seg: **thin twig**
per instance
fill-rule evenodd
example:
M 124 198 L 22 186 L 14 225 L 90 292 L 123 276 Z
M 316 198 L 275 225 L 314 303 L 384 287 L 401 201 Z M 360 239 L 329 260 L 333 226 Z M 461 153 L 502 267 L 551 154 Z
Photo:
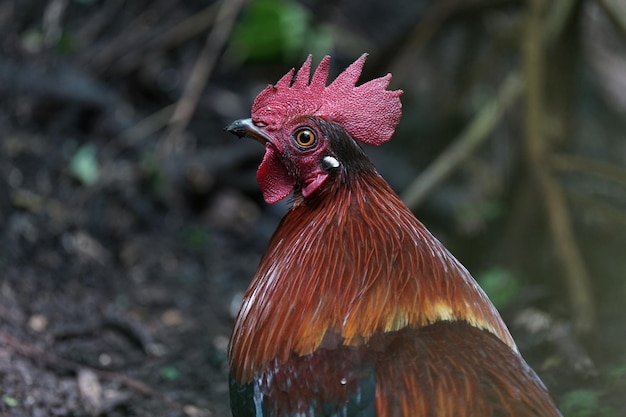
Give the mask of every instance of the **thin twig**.
M 585 206 L 585 208 L 605 221 L 611 221 L 626 227 L 626 212 L 596 198 L 598 197 L 586 195 L 574 189 L 567 189 L 566 192 L 571 199 Z
M 165 50 L 170 49 L 175 46 L 182 44 L 188 40 L 203 33 L 209 27 L 213 24 L 219 3 L 212 3 L 204 9 L 177 24 L 166 32 L 156 38 L 147 45 L 147 49 L 157 49 L 161 48 Z
M 166 126 L 173 114 L 175 109 L 176 104 L 171 104 L 162 108 L 146 117 L 128 129 L 124 131 L 120 135 L 126 145 L 129 146 L 133 145 L 139 142 L 143 139 L 157 132 L 165 126 Z
M 74 34 L 73 38 L 80 46 L 80 50 L 87 50 L 95 44 L 96 44 L 96 39 L 102 34 L 103 30 L 110 27 L 111 23 L 115 18 L 115 16 L 124 5 L 124 0 L 110 0 L 98 7 L 98 11 L 88 16 L 80 23 L 81 25 Z
M 176 106 L 168 129 L 161 139 L 158 145 L 158 152 L 161 158 L 180 148 L 180 139 L 194 113 L 208 79 L 216 63 L 218 56 L 226 42 L 235 22 L 237 16 L 246 0 L 222 0 L 215 24 L 208 36 L 204 47 L 193 68 L 182 95 Z
M 62 23 L 68 2 L 67 0 L 51 0 L 47 5 L 44 12 L 42 24 L 43 28 L 45 42 L 48 47 L 56 45 L 60 38 L 62 33 Z
M 538 29 L 543 32 L 542 40 L 546 48 L 550 47 L 559 37 L 563 32 L 576 10 L 579 0 L 559 0 L 551 3 L 549 12 L 541 28 Z
M 571 304 L 577 330 L 584 334 L 592 331 L 595 320 L 595 310 L 590 279 L 574 234 L 563 191 L 558 182 L 550 175 L 539 173 L 539 182 L 548 216 L 550 229 L 554 240 L 556 250 L 565 271 L 565 276 Z
M 492 9 L 508 7 L 514 0 L 482 0 L 478 1 L 456 0 L 439 0 L 430 3 L 429 7 L 414 26 L 410 32 L 399 45 L 398 51 L 394 53 L 389 66 L 390 71 L 393 75 L 395 82 L 399 85 L 403 84 L 409 74 L 409 70 L 414 67 L 414 63 L 424 49 L 450 19 L 466 14 L 477 13 L 483 14 Z
M 402 195 L 403 200 L 411 210 L 415 210 L 434 189 L 457 168 L 464 159 L 471 155 L 476 148 L 487 140 L 501 118 L 521 94 L 524 81 L 518 73 L 514 72 L 509 75 L 499 89 L 498 95 L 484 105 L 467 127 L 438 158 L 409 185 Z M 563 29 L 568 18 L 574 10 L 575 0 L 562 0 L 552 6 L 545 25 L 540 30 L 540 41 L 548 45 L 552 44 L 557 36 Z M 447 8 L 439 9 L 432 12 L 434 16 L 446 12 Z M 497 105 L 505 107 L 497 109 Z M 436 22 L 443 17 L 437 17 Z M 430 33 L 427 28 L 425 34 Z M 424 41 L 429 38 L 423 38 Z
M 188 40 L 203 33 L 214 23 L 218 7 L 221 3 L 213 3 L 202 10 L 176 24 L 172 27 L 164 32 L 162 28 L 156 28 L 149 32 L 144 33 L 137 41 L 129 45 L 126 50 L 120 51 L 117 60 L 124 63 L 122 66 L 125 72 L 130 72 L 143 64 L 148 56 L 152 55 L 161 54 L 168 50 L 185 43 Z
M 528 0 L 528 12 L 523 39 L 524 68 L 525 94 L 525 142 L 528 160 L 536 165 L 539 169 L 543 170 L 543 162 L 542 158 L 545 154 L 545 148 L 546 144 L 543 135 L 544 100 L 543 95 L 544 75 L 544 63 L 543 59 L 544 49 L 541 43 L 540 32 L 543 25 L 541 0 Z
M 545 51 L 541 36 L 543 24 L 543 10 L 544 2 L 540 0 L 529 0 L 524 35 L 524 74 L 526 89 L 525 116 L 525 140 L 528 162 L 542 196 L 557 253 L 565 270 L 565 275 L 576 326 L 578 332 L 587 333 L 592 330 L 595 317 L 595 311 L 591 289 L 590 280 L 573 232 L 564 194 L 559 184 L 551 174 L 548 163 L 546 138 L 543 133 L 544 121 L 544 59 Z
M 458 0 L 442 1 L 434 2 L 428 10 L 424 17 L 413 29 L 407 40 L 396 54 L 392 62 L 390 70 L 394 77 L 395 82 L 399 84 L 403 83 L 408 74 L 408 69 L 413 68 L 413 62 L 423 49 L 434 36 L 453 10 L 458 4 Z
M 609 18 L 620 32 L 623 37 L 626 37 L 626 6 L 624 6 L 624 1 L 620 2 L 613 0 L 596 0 Z
M 577 156 L 562 154 L 555 154 L 550 157 L 550 166 L 556 170 L 566 172 L 575 172 L 600 178 L 611 181 L 626 188 L 626 169 L 610 163 Z
M 173 0 L 160 0 L 154 2 L 133 20 L 110 41 L 103 46 L 98 48 L 91 48 L 85 50 L 81 59 L 82 63 L 93 71 L 100 72 L 106 71 L 113 64 L 121 61 L 121 57 L 125 55 L 127 51 L 132 50 L 143 45 L 157 33 L 163 30 L 149 26 L 143 23 L 152 19 L 151 15 L 158 18 L 167 14 L 177 3 Z
M 443 153 L 438 156 L 407 188 L 402 195 L 402 199 L 411 210 L 415 210 L 423 201 L 426 196 L 444 179 L 469 155 L 479 146 L 487 140 L 504 113 L 514 104 L 521 95 L 523 85 L 519 75 L 514 72 L 506 78 L 496 96 L 483 106 L 481 110 L 466 128 Z
M 183 21 L 142 47 L 141 50 L 153 51 L 159 49 L 169 49 L 197 35 L 203 31 L 215 21 L 216 7 L 219 3 L 215 3 L 208 6 L 204 9 Z M 173 103 L 153 113 L 126 130 L 121 135 L 127 145 L 136 143 L 150 135 L 157 132 L 169 123 L 177 107 L 177 103 Z M 124 55 L 142 53 L 136 48 L 132 48 Z

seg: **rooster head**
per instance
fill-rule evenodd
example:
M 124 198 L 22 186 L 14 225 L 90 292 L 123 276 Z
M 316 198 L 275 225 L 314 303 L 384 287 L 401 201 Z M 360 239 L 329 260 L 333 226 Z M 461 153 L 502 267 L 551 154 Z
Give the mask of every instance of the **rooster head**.
M 391 74 L 372 80 L 361 85 L 356 85 L 367 56 L 363 54 L 333 81 L 330 85 L 326 85 L 330 63 L 330 56 L 324 57 L 311 77 L 311 55 L 296 73 L 294 68 L 273 85 L 269 85 L 256 97 L 252 109 L 252 118 L 235 121 L 226 128 L 231 133 L 256 139 L 265 145 L 266 151 L 257 173 L 257 179 L 266 202 L 271 204 L 283 199 L 295 189 L 305 198 L 313 194 L 348 163 L 347 155 L 361 154 L 356 141 L 376 146 L 388 141 L 393 134 L 401 116 L 400 90 L 387 90 Z

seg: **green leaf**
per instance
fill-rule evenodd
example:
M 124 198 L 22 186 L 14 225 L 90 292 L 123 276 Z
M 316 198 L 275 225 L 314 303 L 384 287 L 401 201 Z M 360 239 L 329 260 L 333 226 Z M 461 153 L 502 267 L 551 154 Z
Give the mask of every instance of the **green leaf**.
M 316 27 L 309 11 L 298 3 L 290 0 L 258 0 L 250 3 L 244 15 L 233 31 L 232 42 L 237 53 L 244 59 L 256 62 L 274 62 L 295 59 L 305 51 L 327 53 L 332 45 L 332 31 L 327 27 Z
M 145 153 L 140 160 L 140 166 L 142 171 L 149 183 L 150 191 L 157 196 L 162 197 L 165 195 L 168 189 L 168 178 L 162 167 L 157 160 L 155 155 L 151 153 Z
M 71 54 L 75 52 L 76 48 L 76 43 L 71 35 L 65 32 L 62 32 L 58 39 L 56 44 L 56 48 L 60 53 L 67 54 Z
M 89 186 L 94 185 L 97 181 L 100 173 L 96 149 L 92 144 L 85 144 L 78 149 L 71 159 L 69 168 L 72 175 L 83 184 Z
M 521 287 L 519 280 L 508 270 L 500 267 L 496 267 L 480 273 L 477 277 L 477 280 L 479 284 L 487 294 L 497 308 L 502 308 L 513 302 L 518 295 Z
M 19 404 L 18 400 L 15 398 L 6 394 L 2 396 L 2 401 L 8 406 L 14 408 L 12 407 L 17 407 Z
M 160 374 L 164 379 L 169 381 L 173 381 L 179 378 L 180 374 L 179 370 L 174 367 L 165 367 L 160 370 Z
M 184 230 L 183 238 L 185 243 L 191 248 L 196 249 L 202 249 L 207 247 L 210 242 L 211 238 L 210 232 L 206 229 L 202 227 L 198 226 L 190 226 Z

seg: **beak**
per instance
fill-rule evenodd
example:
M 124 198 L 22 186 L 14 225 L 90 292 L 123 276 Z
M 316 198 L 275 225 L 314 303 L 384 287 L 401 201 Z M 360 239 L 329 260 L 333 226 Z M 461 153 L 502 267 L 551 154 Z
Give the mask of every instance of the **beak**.
M 255 125 L 251 118 L 243 119 L 237 120 L 233 122 L 224 129 L 233 134 L 234 134 L 240 138 L 244 137 L 248 137 L 256 140 L 263 144 L 267 142 L 272 142 L 271 138 L 259 127 Z

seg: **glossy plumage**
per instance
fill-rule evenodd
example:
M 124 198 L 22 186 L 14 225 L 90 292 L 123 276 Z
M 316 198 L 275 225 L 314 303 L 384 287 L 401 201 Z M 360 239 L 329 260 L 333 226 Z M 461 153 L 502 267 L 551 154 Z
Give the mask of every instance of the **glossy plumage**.
M 228 130 L 240 136 L 251 136 L 266 144 L 266 155 L 257 175 L 268 202 L 294 189 L 294 204 L 275 231 L 242 303 L 229 348 L 231 375 L 231 403 L 234 417 L 349 416 L 407 417 L 446 416 L 560 416 L 542 383 L 521 357 L 501 317 L 464 267 L 426 230 L 379 175 L 351 134 L 339 123 L 346 115 L 326 114 L 320 109 L 311 114 L 291 114 L 283 120 L 279 111 L 267 119 L 268 96 L 289 87 L 288 96 L 292 98 L 303 88 L 307 95 L 308 69 L 299 71 L 295 82 L 266 88 L 253 107 L 253 119 L 234 123 Z M 303 128 L 317 140 L 303 147 L 296 140 Z M 387 86 L 389 76 L 382 82 L 370 82 L 374 90 L 363 89 L 364 94 L 377 94 Z M 360 125 L 350 127 L 354 135 L 366 134 L 373 128 Z M 266 109 L 262 117 L 254 109 Z M 356 79 L 352 73 L 350 81 L 354 86 Z
M 547 396 L 544 386 L 524 361 L 493 335 L 462 322 L 440 322 L 417 329 L 408 328 L 388 333 L 376 334 L 365 344 L 318 349 L 310 355 L 300 356 L 293 354 L 285 363 L 275 360 L 269 363 L 263 375 L 259 380 L 243 385 L 233 383 L 233 415 L 238 416 L 288 416 L 305 415 L 382 417 L 401 416 L 469 417 L 484 416 L 517 416 L 521 417 L 558 416 L 553 403 Z M 255 384 L 257 384 L 257 403 L 255 403 Z

